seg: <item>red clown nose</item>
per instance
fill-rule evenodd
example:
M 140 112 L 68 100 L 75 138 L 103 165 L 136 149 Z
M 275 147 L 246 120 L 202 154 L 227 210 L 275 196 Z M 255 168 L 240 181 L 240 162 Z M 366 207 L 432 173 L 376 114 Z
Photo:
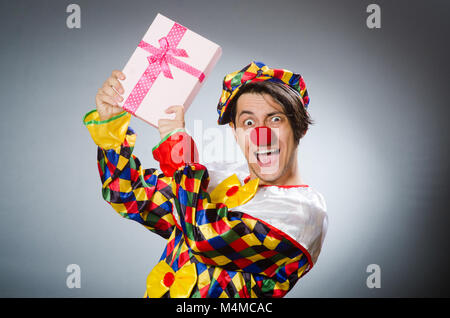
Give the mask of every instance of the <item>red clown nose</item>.
M 262 127 L 257 127 L 252 130 L 250 134 L 250 139 L 252 143 L 258 146 L 268 146 L 272 144 L 272 142 L 276 140 L 276 136 L 274 132 L 270 128 L 265 126 L 260 126 Z

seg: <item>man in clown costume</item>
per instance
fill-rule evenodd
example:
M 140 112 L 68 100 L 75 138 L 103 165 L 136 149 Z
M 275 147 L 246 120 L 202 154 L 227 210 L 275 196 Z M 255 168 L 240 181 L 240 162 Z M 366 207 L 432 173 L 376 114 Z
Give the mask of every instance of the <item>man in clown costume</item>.
M 117 105 L 122 100 L 123 88 L 119 80 L 125 79 L 125 74 L 115 70 L 99 90 L 96 99 L 96 109 L 84 115 L 84 122 L 98 148 L 98 163 L 103 197 L 122 217 L 134 220 L 168 241 L 160 260 L 147 277 L 145 297 L 198 297 L 205 298 L 228 297 L 283 297 L 317 261 L 327 229 L 326 205 L 323 196 L 313 188 L 302 183 L 297 161 L 299 141 L 305 134 L 311 121 L 307 109 L 309 100 L 304 81 L 300 75 L 284 69 L 272 69 L 260 62 L 253 62 L 243 68 L 225 76 L 218 108 L 220 125 L 229 124 L 246 159 L 246 164 L 199 163 L 195 143 L 184 128 L 183 106 L 172 106 L 166 112 L 177 114 L 174 119 L 161 119 L 158 126 L 162 141 L 153 148 L 153 155 L 160 165 L 159 169 L 144 169 L 136 156 L 132 154 L 137 134 L 129 127 L 130 115 Z

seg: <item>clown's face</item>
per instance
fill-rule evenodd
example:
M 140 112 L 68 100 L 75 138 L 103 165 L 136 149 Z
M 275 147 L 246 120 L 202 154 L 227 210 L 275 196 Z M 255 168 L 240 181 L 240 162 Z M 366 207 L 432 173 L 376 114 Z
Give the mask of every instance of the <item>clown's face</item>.
M 276 102 L 270 95 L 264 93 L 260 94 L 256 93 L 244 93 L 238 99 L 236 105 L 236 111 L 235 124 L 231 123 L 235 136 L 236 140 L 244 154 L 249 166 L 250 174 L 252 178 L 258 177 L 261 184 L 265 184 L 284 185 L 287 180 L 291 180 L 293 176 L 297 173 L 297 146 L 294 139 L 292 128 L 282 106 Z

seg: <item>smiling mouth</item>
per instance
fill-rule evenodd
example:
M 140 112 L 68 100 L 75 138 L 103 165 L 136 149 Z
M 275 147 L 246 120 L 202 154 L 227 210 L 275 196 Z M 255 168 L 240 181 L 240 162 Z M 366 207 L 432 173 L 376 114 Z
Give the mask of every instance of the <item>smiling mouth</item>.
M 255 151 L 254 154 L 260 166 L 268 166 L 272 164 L 278 157 L 280 153 L 280 149 L 276 149 L 268 149 Z

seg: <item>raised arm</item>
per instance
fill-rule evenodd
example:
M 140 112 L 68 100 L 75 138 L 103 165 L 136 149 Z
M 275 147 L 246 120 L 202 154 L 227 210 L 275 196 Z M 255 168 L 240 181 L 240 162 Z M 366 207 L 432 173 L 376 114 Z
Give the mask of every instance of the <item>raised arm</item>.
M 119 71 L 113 71 L 112 75 L 108 78 L 98 92 L 96 98 L 97 109 L 89 112 L 85 115 L 83 120 L 98 148 L 97 157 L 98 168 L 102 185 L 102 197 L 123 217 L 142 223 L 146 228 L 168 239 L 176 225 L 172 212 L 172 204 L 170 200 L 174 197 L 172 189 L 172 178 L 155 169 L 144 169 L 137 157 L 132 154 L 137 136 L 129 126 L 131 115 L 120 108 L 117 103 L 122 99 L 119 93 L 123 93 L 123 88 L 119 80 L 125 78 L 124 74 Z M 159 146 L 154 149 L 154 153 L 158 153 L 159 148 L 164 149 L 165 145 L 163 141 Z

